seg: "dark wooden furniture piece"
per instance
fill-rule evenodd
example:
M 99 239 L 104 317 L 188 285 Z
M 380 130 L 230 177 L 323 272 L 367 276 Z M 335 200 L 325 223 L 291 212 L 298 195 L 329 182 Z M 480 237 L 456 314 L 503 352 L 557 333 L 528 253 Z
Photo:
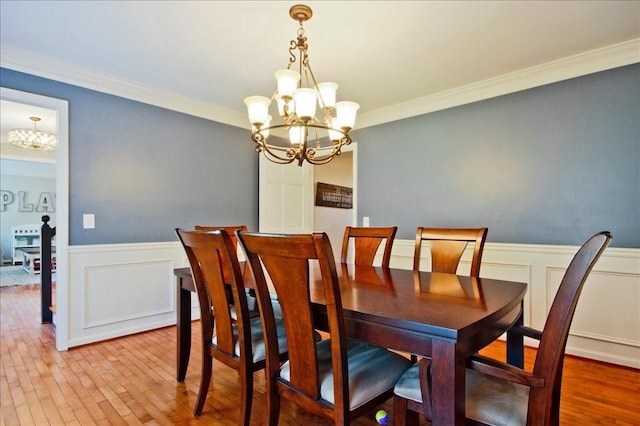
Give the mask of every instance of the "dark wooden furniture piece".
M 558 425 L 563 361 L 569 330 L 582 288 L 591 270 L 611 240 L 610 232 L 602 232 L 593 236 L 582 245 L 568 267 L 558 289 L 542 332 L 523 326 L 511 328 L 510 332 L 516 332 L 540 341 L 532 373 L 489 358 L 475 355 L 469 359 L 468 367 L 462 380 L 466 381 L 466 410 L 468 421 L 478 424 L 539 425 Z M 419 365 L 409 369 L 395 387 L 394 412 L 394 425 L 418 424 L 418 411 L 428 419 L 435 418 L 436 403 L 433 391 L 436 386 L 439 366 L 434 360 L 421 359 Z
M 183 268 L 177 268 L 173 270 L 176 277 L 177 290 L 176 301 L 176 312 L 177 316 L 176 321 L 177 353 L 176 378 L 178 382 L 184 382 L 190 357 L 192 332 L 191 334 L 191 294 L 197 292 L 194 284 L 190 266 Z
M 193 230 L 200 231 L 204 231 L 208 232 L 220 230 L 225 230 L 229 235 L 233 243 L 236 248 L 236 254 L 239 247 L 236 235 L 235 234 L 236 231 L 245 231 L 248 229 L 246 225 L 235 225 L 221 226 L 199 225 L 195 225 Z M 258 315 L 258 313 L 254 311 L 255 303 L 255 299 L 253 294 L 253 290 L 247 289 L 247 294 L 250 300 L 249 307 L 253 314 Z M 229 303 L 233 305 L 232 295 L 228 287 L 227 296 Z M 243 275 L 246 280 L 247 277 L 246 272 L 243 268 Z M 235 319 L 235 311 L 232 311 L 232 315 Z
M 52 273 L 54 268 L 52 254 L 54 249 L 52 247 L 52 240 L 56 234 L 56 227 L 51 228 L 48 223 L 51 218 L 47 215 L 42 215 L 43 224 L 41 230 L 40 270 L 41 274 L 41 323 L 51 323 L 53 319 L 53 311 L 54 307 L 52 293 Z
M 230 236 L 234 246 L 238 246 L 237 238 L 235 234 L 236 231 L 247 231 L 247 226 L 245 225 L 216 226 L 202 225 L 195 225 L 193 230 L 200 231 L 210 231 L 225 230 Z
M 476 286 L 485 303 L 476 303 L 466 298 L 452 297 L 437 293 L 428 293 L 428 289 L 440 287 L 440 280 L 451 275 L 399 269 L 347 264 L 341 264 L 338 271 L 342 304 L 347 335 L 374 344 L 424 356 L 431 356 L 434 364 L 442 366 L 434 373 L 438 376 L 432 391 L 435 407 L 434 424 L 462 424 L 464 420 L 464 405 L 456 401 L 464 401 L 464 364 L 467 357 L 494 340 L 507 331 L 508 363 L 523 367 L 516 361 L 524 359 L 522 341 L 510 337 L 515 334 L 510 328 L 515 322 L 522 322 L 522 302 L 528 286 L 524 283 L 485 278 L 457 277 L 459 285 L 467 288 Z M 189 339 L 184 338 L 191 329 L 190 315 L 189 270 L 175 269 L 181 306 L 185 307 L 178 314 L 178 353 L 188 353 Z M 322 324 L 325 309 L 322 288 L 312 279 L 310 292 L 317 326 L 325 328 Z M 184 378 L 189 356 L 178 359 L 178 379 Z M 424 291 L 418 291 L 415 282 L 420 282 Z M 317 274 L 316 268 L 312 268 L 310 273 Z
M 260 312 L 265 332 L 267 353 L 267 400 L 269 425 L 278 425 L 281 399 L 286 399 L 301 407 L 338 425 L 346 425 L 391 397 L 394 383 L 412 365 L 407 359 L 391 351 L 353 339 L 347 339 L 338 278 L 332 249 L 328 236 L 324 233 L 301 235 L 266 234 L 239 232 L 238 236 L 244 248 L 253 273 Z M 314 314 L 312 302 L 309 268 L 310 262 L 318 263 L 319 277 L 315 282 L 316 290 L 324 295 L 325 317 L 329 338 L 316 344 Z M 276 337 L 276 320 L 272 307 L 270 288 L 276 291 L 282 310 L 289 350 L 289 359 L 281 367 L 278 357 L 278 343 Z
M 470 276 L 479 276 L 482 256 L 485 241 L 488 230 L 487 228 L 432 228 L 418 227 L 416 234 L 413 267 L 414 270 L 420 270 L 421 253 L 423 241 L 429 241 L 430 245 L 432 263 L 431 272 L 442 272 L 455 274 L 457 270 L 461 256 L 469 243 L 474 243 L 474 250 L 470 272 Z
M 203 357 L 202 362 L 202 374 L 199 392 L 194 411 L 196 416 L 201 414 L 208 393 L 212 372 L 212 359 L 216 359 L 226 365 L 237 370 L 240 377 L 240 400 L 243 425 L 249 425 L 253 392 L 253 372 L 265 368 L 264 341 L 260 319 L 250 317 L 247 303 L 242 270 L 237 258 L 236 247 L 230 235 L 224 230 L 208 232 L 176 229 L 176 233 L 182 243 L 188 257 L 198 296 L 201 317 Z M 286 358 L 286 341 L 280 339 L 281 352 L 275 356 Z M 227 293 L 230 287 L 233 299 L 233 305 L 229 304 Z M 278 330 L 280 337 L 284 335 L 281 323 Z M 232 305 L 236 315 L 232 316 Z
M 397 230 L 397 226 L 389 227 L 370 227 L 362 228 L 347 226 L 344 234 L 341 253 L 341 263 L 346 263 L 348 258 L 349 248 L 349 242 L 353 239 L 354 247 L 354 263 L 360 265 L 372 265 L 379 247 L 383 240 L 386 240 L 381 266 L 385 267 L 389 267 L 392 248 Z
M 191 340 L 191 292 L 196 292 L 195 284 L 193 280 L 190 267 L 184 268 L 176 268 L 174 272 L 177 284 L 177 330 L 177 382 L 183 382 L 186 376 L 190 356 Z M 235 235 L 235 230 L 247 230 L 246 225 L 213 226 L 205 225 L 197 225 L 193 228 L 198 231 L 208 231 L 225 230 L 231 238 L 234 246 L 237 246 L 237 239 Z M 247 274 L 243 274 L 245 280 L 251 278 Z M 245 271 L 243 262 L 240 262 L 243 271 Z

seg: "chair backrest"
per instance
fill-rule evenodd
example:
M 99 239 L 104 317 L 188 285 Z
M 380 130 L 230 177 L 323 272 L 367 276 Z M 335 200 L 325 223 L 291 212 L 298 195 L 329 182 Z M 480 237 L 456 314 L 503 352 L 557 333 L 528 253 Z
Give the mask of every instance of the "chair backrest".
M 198 231 L 210 231 L 225 230 L 231 238 L 234 246 L 238 246 L 237 238 L 235 234 L 236 231 L 245 231 L 248 229 L 246 225 L 215 226 L 201 225 L 195 225 L 194 229 Z
M 418 227 L 416 234 L 413 267 L 414 272 L 420 269 L 421 251 L 423 241 L 430 241 L 430 247 L 432 264 L 431 271 L 434 272 L 451 273 L 455 274 L 457 270 L 462 254 L 470 242 L 474 242 L 474 248 L 469 276 L 479 277 L 482 255 L 488 228 L 432 228 Z
M 249 311 L 244 287 L 243 276 L 236 252 L 236 247 L 230 234 L 226 230 L 208 231 L 191 231 L 176 229 L 177 234 L 187 254 L 196 288 L 199 302 L 201 316 L 203 345 L 207 347 L 211 344 L 214 330 L 214 311 L 215 315 L 216 348 L 230 357 L 235 357 L 235 343 L 233 325 L 236 324 L 240 349 L 240 356 L 251 360 L 251 339 L 249 321 Z M 234 318 L 227 296 L 228 285 L 231 289 L 235 313 Z
M 563 360 L 569 331 L 581 291 L 586 280 L 594 265 L 610 242 L 612 238 L 609 232 L 605 231 L 594 235 L 583 244 L 575 255 L 568 267 L 561 282 L 546 320 L 533 368 L 533 375 L 545 377 L 545 386 L 541 388 L 531 388 L 528 414 L 531 419 L 545 419 L 544 424 L 551 424 L 550 418 L 554 413 L 554 407 L 559 404 Z
M 277 357 L 274 318 L 268 283 L 276 293 L 282 309 L 289 351 L 290 378 L 287 384 L 280 382 L 278 386 L 286 386 L 294 394 L 306 400 L 308 404 L 320 404 L 320 385 L 309 281 L 310 277 L 310 261 L 317 260 L 320 269 L 330 335 L 334 380 L 335 410 L 348 410 L 348 379 L 345 373 L 347 363 L 343 313 L 335 262 L 328 236 L 324 233 L 315 233 L 311 235 L 282 235 L 239 232 L 238 236 L 244 248 L 253 272 L 260 311 L 266 338 L 267 362 L 267 373 L 272 383 L 278 380 L 280 367 Z
M 346 263 L 348 257 L 350 240 L 354 239 L 354 248 L 355 252 L 354 259 L 354 264 L 372 265 L 376 254 L 382 241 L 386 239 L 381 266 L 385 267 L 389 267 L 391 252 L 397 230 L 397 226 L 387 227 L 369 227 L 363 228 L 346 226 L 342 245 L 341 256 L 341 263 Z

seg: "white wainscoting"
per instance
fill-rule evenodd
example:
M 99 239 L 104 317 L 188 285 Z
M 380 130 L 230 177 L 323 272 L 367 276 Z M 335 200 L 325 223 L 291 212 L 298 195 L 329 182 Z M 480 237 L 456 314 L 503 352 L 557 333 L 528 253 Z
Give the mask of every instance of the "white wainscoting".
M 173 272 L 174 268 L 189 266 L 182 246 L 177 242 L 163 243 L 118 244 L 108 245 L 74 246 L 69 248 L 69 305 L 70 309 L 69 322 L 69 348 L 75 346 L 172 325 L 176 324 L 176 280 Z M 192 318 L 199 318 L 197 299 L 194 294 L 192 298 Z
M 172 269 L 189 265 L 184 252 L 178 241 L 161 243 L 74 246 L 69 248 L 69 347 L 176 324 L 176 282 Z M 640 369 L 640 249 L 608 248 L 595 266 L 584 288 L 571 329 L 567 353 Z M 535 328 L 542 329 L 557 288 L 566 268 L 577 250 L 578 246 L 563 246 L 486 243 L 480 276 L 528 283 L 529 287 L 525 300 L 525 323 Z M 414 240 L 396 240 L 392 252 L 391 267 L 408 269 L 412 268 Z M 471 251 L 464 254 L 459 270 L 462 275 L 469 272 Z M 192 318 L 198 318 L 197 298 L 192 296 Z M 429 251 L 424 249 L 422 267 L 429 269 Z M 528 344 L 534 345 L 536 341 L 528 340 Z
M 570 331 L 566 352 L 575 355 L 636 368 L 640 368 L 640 250 L 608 247 L 593 269 L 583 289 Z M 559 284 L 569 263 L 579 248 L 575 246 L 562 246 L 486 243 L 484 250 L 480 276 L 528 283 L 528 291 L 524 301 L 526 325 L 542 330 Z M 408 269 L 412 268 L 414 240 L 396 240 L 392 251 L 391 266 Z M 468 275 L 472 251 L 466 250 L 457 273 Z M 431 266 L 426 242 L 421 261 L 421 267 L 426 270 Z M 536 346 L 536 340 L 527 339 L 526 344 Z

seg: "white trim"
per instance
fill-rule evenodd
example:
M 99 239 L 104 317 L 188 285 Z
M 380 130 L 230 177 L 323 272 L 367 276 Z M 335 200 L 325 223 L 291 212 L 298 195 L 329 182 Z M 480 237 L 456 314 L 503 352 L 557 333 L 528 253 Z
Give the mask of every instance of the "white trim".
M 129 99 L 210 120 L 243 128 L 249 128 L 245 114 L 204 101 L 136 83 L 81 67 L 47 56 L 38 54 L 11 46 L 0 44 L 1 55 L 0 66 L 22 72 Z
M 364 128 L 495 97 L 605 70 L 640 62 L 640 38 L 631 40 L 582 53 L 450 90 L 372 111 L 361 113 L 358 118 L 358 128 Z M 1 51 L 0 66 L 22 72 L 134 100 L 245 129 L 249 128 L 245 113 L 221 107 L 210 103 L 128 81 L 81 67 L 47 56 L 0 44 Z
M 56 347 L 58 351 L 68 350 L 69 297 L 68 286 L 68 264 L 69 210 L 69 122 L 68 101 L 0 87 L 0 98 L 12 102 L 26 104 L 54 110 L 57 112 L 56 130 L 58 142 L 56 153 L 56 224 L 56 250 L 57 264 L 56 281 L 56 312 L 54 319 L 56 326 Z
M 427 96 L 373 111 L 363 113 L 358 116 L 358 128 L 364 128 L 466 104 L 528 89 L 576 77 L 640 62 L 640 38 L 582 53 L 468 85 Z
M 176 281 L 172 269 L 188 266 L 186 255 L 178 240 L 169 242 L 72 246 L 69 250 L 69 273 L 70 303 L 69 346 L 72 347 L 176 324 Z M 192 319 L 200 318 L 196 296 L 192 294 Z

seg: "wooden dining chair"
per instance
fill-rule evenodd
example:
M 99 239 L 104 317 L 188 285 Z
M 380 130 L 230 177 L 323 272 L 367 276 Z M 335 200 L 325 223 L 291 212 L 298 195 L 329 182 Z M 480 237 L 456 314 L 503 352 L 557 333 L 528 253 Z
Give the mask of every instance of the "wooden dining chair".
M 235 234 L 236 231 L 245 231 L 248 229 L 246 225 L 237 225 L 221 226 L 199 225 L 195 225 L 194 228 L 197 231 L 210 231 L 225 230 L 230 237 L 232 241 L 234 246 L 238 246 L 237 238 Z
M 252 404 L 253 384 L 253 372 L 263 369 L 266 365 L 264 340 L 261 321 L 259 316 L 251 318 L 247 304 L 244 282 L 232 237 L 225 230 L 211 231 L 191 231 L 176 229 L 177 234 L 187 254 L 196 288 L 200 308 L 202 332 L 202 372 L 199 392 L 194 410 L 195 417 L 201 414 L 208 393 L 212 372 L 212 358 L 238 371 L 240 382 L 240 409 L 243 425 L 249 425 Z M 286 359 L 287 345 L 282 321 L 275 321 L 274 328 L 279 347 L 275 357 L 280 360 Z M 233 298 L 233 305 L 228 304 L 227 293 L 229 287 Z
M 533 367 L 532 373 L 480 355 L 473 355 L 469 360 L 466 372 L 466 415 L 469 421 L 478 424 L 501 425 L 558 425 L 563 362 L 569 330 L 582 288 L 591 270 L 611 240 L 610 232 L 601 232 L 594 235 L 581 246 L 568 267 L 558 289 L 542 332 L 525 326 L 514 326 L 512 330 L 540 341 Z M 393 410 L 395 425 L 418 424 L 418 412 L 431 420 L 431 370 L 437 368 L 427 357 L 406 372 L 396 385 Z
M 341 263 L 347 263 L 349 252 L 349 244 L 352 239 L 354 243 L 354 264 L 372 265 L 381 243 L 385 240 L 385 246 L 381 266 L 385 267 L 389 267 L 391 252 L 397 230 L 397 226 L 387 227 L 356 227 L 346 226 L 344 234 L 341 253 Z
M 194 228 L 197 231 L 208 231 L 208 232 L 220 230 L 224 230 L 229 234 L 237 253 L 239 246 L 235 233 L 237 231 L 245 231 L 249 228 L 245 225 L 211 226 L 212 225 L 195 225 Z M 248 297 L 248 303 L 251 316 L 257 316 L 257 312 L 255 310 L 255 297 L 253 289 L 244 289 Z M 230 289 L 227 289 L 227 294 L 229 302 L 232 306 L 232 316 L 235 320 L 235 311 L 233 307 L 233 301 Z M 243 268 L 243 277 L 247 270 Z
M 281 397 L 307 410 L 340 425 L 346 424 L 389 398 L 395 382 L 411 364 L 406 358 L 385 349 L 347 338 L 335 261 L 328 236 L 324 233 L 304 235 L 280 235 L 239 232 L 238 236 L 245 250 L 254 275 L 259 306 L 266 337 L 267 357 L 267 381 L 268 425 L 278 424 Z M 269 286 L 277 293 L 282 307 L 289 350 L 289 360 L 281 366 L 278 362 L 277 344 L 274 331 L 274 317 L 270 301 Z M 325 300 L 329 338 L 316 343 L 314 327 L 314 311 L 311 301 L 310 279 L 321 285 L 317 294 Z
M 416 234 L 413 267 L 414 272 L 420 270 L 421 253 L 422 247 L 424 241 L 429 241 L 431 254 L 431 271 L 456 274 L 460 260 L 464 251 L 469 243 L 474 243 L 474 248 L 469 276 L 479 277 L 480 268 L 484 245 L 488 229 L 486 228 L 432 228 L 418 227 Z

